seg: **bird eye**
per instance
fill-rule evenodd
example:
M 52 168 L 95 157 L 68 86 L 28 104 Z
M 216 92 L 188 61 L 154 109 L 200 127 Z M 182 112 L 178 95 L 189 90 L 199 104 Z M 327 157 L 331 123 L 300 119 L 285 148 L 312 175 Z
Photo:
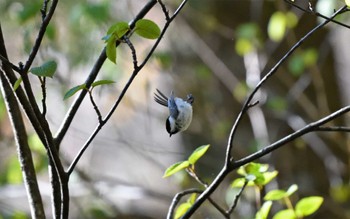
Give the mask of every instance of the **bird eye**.
M 191 104 L 193 104 L 194 100 L 194 96 L 193 98 L 192 94 L 188 94 L 187 96 L 187 100 L 186 101 Z

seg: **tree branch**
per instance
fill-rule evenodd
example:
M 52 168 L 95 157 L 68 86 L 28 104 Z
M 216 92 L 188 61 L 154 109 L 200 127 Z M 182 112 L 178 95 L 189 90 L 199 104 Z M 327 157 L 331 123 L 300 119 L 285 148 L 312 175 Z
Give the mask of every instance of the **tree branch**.
M 28 143 L 27 135 L 21 113 L 15 96 L 13 92 L 10 84 L 7 80 L 3 71 L 0 69 L 0 81 L 1 91 L 5 101 L 8 114 L 10 119 L 16 142 L 17 147 L 18 159 L 20 163 L 21 168 L 24 182 L 26 189 L 32 218 L 45 218 L 45 214 L 41 197 L 40 191 L 38 185 L 32 157 L 30 149 Z
M 53 202 L 53 209 L 57 218 L 59 218 L 61 214 L 61 191 L 60 184 L 61 178 L 65 175 L 62 164 L 61 164 L 59 159 L 57 150 L 51 145 L 54 145 L 52 140 L 52 136 L 50 130 L 44 125 L 48 123 L 44 123 L 40 122 L 38 117 L 41 117 L 40 111 L 38 115 L 35 113 L 31 104 L 28 100 L 26 95 L 20 85 L 16 91 L 16 95 L 19 101 L 34 129 L 44 146 L 47 151 L 48 156 L 50 165 L 53 167 L 49 169 L 50 173 L 51 183 L 53 191 L 53 196 L 52 194 Z M 13 86 L 17 79 L 17 78 L 12 70 L 9 65 L 2 65 L 2 68 L 9 82 Z M 0 55 L 5 58 L 8 59 L 1 27 L 0 24 Z M 60 165 L 57 168 L 56 164 Z
M 45 0 L 43 5 L 43 9 L 41 10 L 42 14 L 42 18 L 43 18 L 38 34 L 34 44 L 27 60 L 22 70 L 23 73 L 26 74 L 31 66 L 36 56 L 41 44 L 43 38 L 46 31 L 47 26 L 48 26 L 53 15 L 55 11 L 56 7 L 58 3 L 58 0 L 53 0 L 48 13 L 44 16 L 43 10 L 45 10 L 45 15 L 48 2 L 49 1 Z

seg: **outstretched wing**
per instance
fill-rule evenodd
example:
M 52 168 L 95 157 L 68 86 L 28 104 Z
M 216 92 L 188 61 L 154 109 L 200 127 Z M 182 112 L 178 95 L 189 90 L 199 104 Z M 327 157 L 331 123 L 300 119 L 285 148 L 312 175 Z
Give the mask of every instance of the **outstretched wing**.
M 154 93 L 155 95 L 154 99 L 157 103 L 166 107 L 168 107 L 168 98 L 159 90 L 157 89 L 155 90 L 159 93 L 157 94 L 158 93 Z
M 173 91 L 172 91 L 170 96 L 168 100 L 168 105 L 170 117 L 171 117 L 175 119 L 177 119 L 179 112 L 177 106 L 175 102 L 175 99 Z

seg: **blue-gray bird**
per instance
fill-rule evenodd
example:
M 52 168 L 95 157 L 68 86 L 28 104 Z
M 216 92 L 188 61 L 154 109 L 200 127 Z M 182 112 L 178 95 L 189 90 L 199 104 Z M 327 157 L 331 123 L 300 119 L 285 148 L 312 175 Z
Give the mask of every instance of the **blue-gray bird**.
M 192 94 L 187 95 L 187 99 L 185 100 L 182 99 L 174 96 L 174 92 L 172 90 L 169 98 L 163 94 L 160 90 L 157 89 L 155 90 L 159 93 L 155 93 L 155 95 L 154 100 L 161 105 L 168 107 L 169 111 L 169 116 L 166 121 L 166 129 L 170 136 L 171 137 L 172 135 L 185 130 L 188 128 L 192 120 L 192 113 L 193 115 L 192 105 L 194 101 L 194 96 L 193 98 Z

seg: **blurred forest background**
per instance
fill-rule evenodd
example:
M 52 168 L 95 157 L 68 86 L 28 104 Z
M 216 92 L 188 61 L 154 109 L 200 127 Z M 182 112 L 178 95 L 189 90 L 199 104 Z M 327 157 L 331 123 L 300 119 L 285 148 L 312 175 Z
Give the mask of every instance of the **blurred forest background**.
M 155 54 L 133 83 L 115 114 L 84 155 L 70 181 L 71 205 L 70 218 L 164 218 L 174 195 L 186 188 L 201 187 L 185 174 L 180 173 L 165 179 L 161 178 L 165 169 L 175 162 L 186 159 L 191 152 L 200 145 L 211 144 L 210 148 L 197 167 L 201 177 L 209 182 L 215 177 L 224 163 L 225 151 L 230 130 L 246 96 L 266 72 L 305 34 L 322 20 L 312 13 L 306 13 L 281 0 L 190 0 L 172 24 Z M 309 123 L 327 115 L 343 106 L 350 104 L 350 29 L 330 23 L 304 43 L 287 61 L 261 90 L 255 98 L 261 102 L 249 111 L 240 126 L 234 142 L 234 157 L 238 159 L 258 150 Z M 33 66 L 52 59 L 58 61 L 58 70 L 53 79 L 47 79 L 48 112 L 47 117 L 53 130 L 57 130 L 74 97 L 63 101 L 64 93 L 73 86 L 84 83 L 85 78 L 105 44 L 101 39 L 112 24 L 118 21 L 130 21 L 146 3 L 146 0 L 122 0 L 118 1 L 98 0 L 76 1 L 60 1 Z M 285 189 L 297 183 L 299 187 L 295 200 L 312 195 L 324 196 L 325 201 L 315 216 L 309 218 L 350 218 L 350 141 L 348 133 L 322 132 L 307 135 L 283 147 L 260 160 L 280 172 L 276 180 L 266 189 Z M 29 209 L 18 161 L 13 135 L 4 104 L 0 95 L 0 218 L 29 218 Z M 42 5 L 42 0 L 1 0 L 0 5 L 0 19 L 10 61 L 15 64 L 26 59 L 35 39 L 41 20 L 40 9 Z M 165 121 L 168 111 L 152 101 L 156 87 L 168 95 L 172 89 L 176 95 L 184 97 L 191 92 L 195 98 L 193 122 L 186 132 L 169 137 L 165 129 Z M 98 78 L 114 80 L 115 84 L 96 88 L 94 95 L 102 113 L 106 113 L 123 87 L 133 68 L 130 51 L 126 44 L 118 47 L 117 66 L 107 60 Z M 87 97 L 62 144 L 61 157 L 68 165 L 97 124 L 97 116 Z M 51 212 L 46 152 L 33 131 L 29 139 L 33 154 L 47 213 Z M 233 218 L 253 218 L 256 211 L 254 192 L 246 189 L 233 214 Z M 232 174 L 212 196 L 222 207 L 231 202 L 234 191 L 229 185 L 238 175 Z M 345 3 L 340 0 L 314 0 L 309 2 L 314 10 L 328 16 Z M 132 41 L 140 58 L 150 49 L 152 42 L 133 35 Z M 220 214 L 209 203 L 205 203 L 196 214 L 196 218 L 221 218 Z M 161 9 L 158 5 L 145 17 L 154 21 L 161 27 L 165 21 Z M 41 100 L 40 83 L 34 76 L 31 81 L 39 102 Z M 349 114 L 333 122 L 337 125 L 349 125 Z M 171 9 L 177 7 L 178 0 L 165 0 L 165 4 Z M 345 13 L 337 19 L 350 25 L 349 14 Z M 294 0 L 303 9 L 309 9 L 308 1 Z M 281 207 L 275 206 L 274 211 Z

